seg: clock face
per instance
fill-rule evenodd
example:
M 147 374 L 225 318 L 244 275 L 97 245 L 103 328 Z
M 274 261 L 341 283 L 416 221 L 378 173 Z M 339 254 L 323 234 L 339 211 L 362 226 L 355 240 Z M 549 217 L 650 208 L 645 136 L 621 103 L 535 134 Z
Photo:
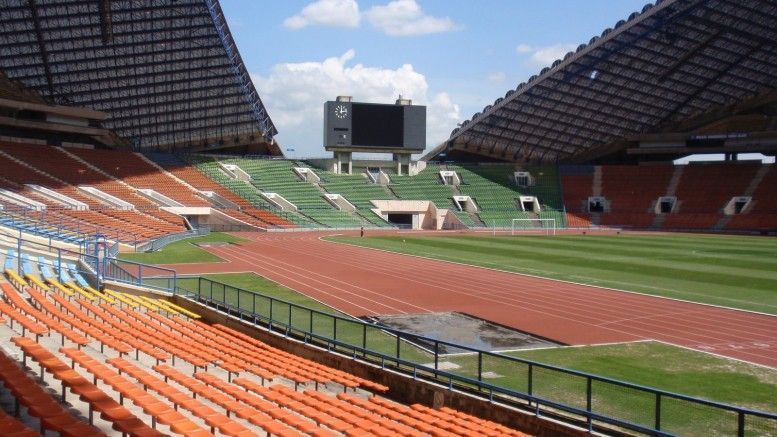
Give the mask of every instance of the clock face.
M 341 119 L 343 119 L 347 117 L 348 111 L 346 107 L 342 105 L 340 105 L 336 107 L 334 111 L 336 116 Z

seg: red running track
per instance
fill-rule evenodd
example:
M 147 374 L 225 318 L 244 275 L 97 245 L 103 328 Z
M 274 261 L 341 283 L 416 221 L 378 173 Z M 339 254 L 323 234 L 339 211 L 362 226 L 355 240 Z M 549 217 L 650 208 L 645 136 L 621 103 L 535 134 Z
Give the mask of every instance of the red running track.
M 415 257 L 323 241 L 319 239 L 324 233 L 294 233 L 242 234 L 253 241 L 236 245 L 214 246 L 207 249 L 226 261 L 221 263 L 174 265 L 179 274 L 238 272 L 252 271 L 352 315 L 394 314 L 457 311 L 469 314 L 563 343 L 573 345 L 653 339 L 777 368 L 777 317 L 674 300 Z

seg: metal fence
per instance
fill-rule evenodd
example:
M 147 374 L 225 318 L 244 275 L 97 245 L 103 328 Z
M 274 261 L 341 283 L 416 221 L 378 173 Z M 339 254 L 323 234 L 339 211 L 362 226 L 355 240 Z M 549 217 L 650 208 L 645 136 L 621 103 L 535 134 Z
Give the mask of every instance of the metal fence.
M 206 226 L 202 226 L 194 229 L 182 232 L 165 235 L 136 247 L 136 252 L 143 252 L 156 251 L 169 244 L 189 238 L 206 235 L 210 233 L 210 228 Z
M 340 315 L 327 313 L 201 277 L 179 279 L 176 293 L 256 325 L 366 361 L 409 374 L 416 378 L 429 380 L 497 402 L 529 410 L 538 416 L 549 416 L 597 431 L 628 430 L 651 435 L 777 435 L 777 414 L 738 407 L 518 358 L 413 334 Z
M 150 288 L 172 293 L 176 288 L 177 276 L 175 270 L 124 260 L 108 258 L 103 258 L 101 271 L 103 280 L 113 281 L 126 284 Z

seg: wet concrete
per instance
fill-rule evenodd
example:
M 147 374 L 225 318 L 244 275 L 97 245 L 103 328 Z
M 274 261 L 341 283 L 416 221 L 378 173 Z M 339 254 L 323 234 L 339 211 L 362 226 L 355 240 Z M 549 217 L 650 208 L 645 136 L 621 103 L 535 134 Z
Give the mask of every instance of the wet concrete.
M 484 350 L 497 351 L 557 346 L 558 344 L 544 339 L 538 338 L 526 333 L 489 322 L 481 319 L 457 312 L 410 314 L 373 316 L 369 320 L 388 327 L 429 338 Z M 432 351 L 435 346 L 434 342 L 415 338 L 406 339 Z M 467 350 L 439 345 L 439 352 L 443 354 L 461 353 Z

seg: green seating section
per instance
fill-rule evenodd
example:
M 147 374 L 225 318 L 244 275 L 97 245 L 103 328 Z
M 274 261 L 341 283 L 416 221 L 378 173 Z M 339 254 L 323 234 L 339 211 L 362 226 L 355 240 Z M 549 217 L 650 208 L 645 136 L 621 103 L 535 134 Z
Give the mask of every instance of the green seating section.
M 397 199 L 383 186 L 372 183 L 362 174 L 343 175 L 325 171 L 318 170 L 317 174 L 322 178 L 321 185 L 327 192 L 342 195 L 357 208 L 360 210 L 368 210 L 374 207 L 370 200 L 386 200 Z
M 261 191 L 277 193 L 298 207 L 301 213 L 324 226 L 340 228 L 345 227 L 358 227 L 364 225 L 365 220 L 361 216 L 344 211 L 338 210 L 322 197 L 324 193 L 314 184 L 300 180 L 293 169 L 297 165 L 294 161 L 282 160 L 268 160 L 235 159 L 227 161 L 237 165 L 252 177 L 251 184 Z
M 512 166 L 500 165 L 484 166 L 449 166 L 449 169 L 456 171 L 461 179 L 459 189 L 463 195 L 468 195 L 474 199 L 482 212 L 519 212 L 516 199 L 523 194 L 511 183 L 509 177 L 514 171 Z
M 196 156 L 189 157 L 191 163 L 196 164 L 197 168 L 213 180 L 220 184 L 257 207 L 273 211 L 274 213 L 295 224 L 302 227 L 321 227 L 319 224 L 302 215 L 287 211 L 281 211 L 277 208 L 271 205 L 260 196 L 256 188 L 246 181 L 241 181 L 233 179 L 228 176 L 221 171 L 219 163 L 214 159 L 206 157 Z
M 296 166 L 311 166 L 297 161 L 237 158 L 225 158 L 223 162 L 237 165 L 252 177 L 250 182 L 234 180 L 225 174 L 214 159 L 205 157 L 191 157 L 198 168 L 211 178 L 258 207 L 274 211 L 301 227 L 357 227 L 362 226 L 393 227 L 372 212 L 372 200 L 430 200 L 438 207 L 450 209 L 468 227 L 482 226 L 465 212 L 459 211 L 451 199 L 459 193 L 473 197 L 479 208 L 478 216 L 487 227 L 512 227 L 512 220 L 518 218 L 554 218 L 559 229 L 565 226 L 563 200 L 557 167 L 536 167 L 526 168 L 535 178 L 535 186 L 520 188 L 513 183 L 514 166 L 497 164 L 469 165 L 440 165 L 431 163 L 421 172 L 414 176 L 391 175 L 392 182 L 388 187 L 371 183 L 363 174 L 343 175 L 319 169 L 315 171 L 321 178 L 319 185 L 300 180 L 292 169 Z M 298 212 L 280 211 L 261 197 L 260 192 L 276 192 L 299 208 Z M 354 212 L 339 211 L 323 198 L 324 192 L 340 194 L 358 209 Z M 539 214 L 522 212 L 516 201 L 522 194 L 538 197 L 542 210 Z M 452 170 L 457 172 L 463 182 L 457 187 L 444 185 L 439 178 L 439 170 Z
M 534 176 L 535 185 L 530 187 L 519 187 L 514 184 L 513 177 L 515 169 L 513 165 L 493 164 L 484 164 L 469 166 L 448 166 L 449 169 L 457 171 L 462 180 L 462 184 L 459 188 L 461 192 L 474 198 L 480 209 L 479 216 L 488 226 L 511 227 L 512 218 L 530 218 L 534 215 L 520 211 L 517 201 L 520 196 L 533 196 L 537 198 L 541 206 L 540 218 L 556 218 L 556 226 L 560 228 L 565 226 L 563 199 L 557 167 L 528 167 L 524 169 Z
M 526 189 L 527 193 L 538 198 L 543 210 L 560 211 L 564 210 L 563 198 L 558 168 L 551 166 L 543 166 L 541 167 L 530 167 L 526 169 L 533 175 L 535 181 L 535 185 Z
M 455 210 L 457 209 L 452 200 L 452 196 L 456 194 L 451 186 L 444 185 L 440 180 L 439 175 L 440 167 L 435 164 L 429 164 L 424 170 L 414 176 L 404 176 L 392 175 L 392 184 L 390 187 L 397 197 L 404 200 L 430 200 L 439 208 Z
M 475 223 L 467 212 L 454 210 L 455 211 L 453 211 L 456 217 L 465 225 L 470 228 L 477 227 L 481 227 L 479 224 Z

